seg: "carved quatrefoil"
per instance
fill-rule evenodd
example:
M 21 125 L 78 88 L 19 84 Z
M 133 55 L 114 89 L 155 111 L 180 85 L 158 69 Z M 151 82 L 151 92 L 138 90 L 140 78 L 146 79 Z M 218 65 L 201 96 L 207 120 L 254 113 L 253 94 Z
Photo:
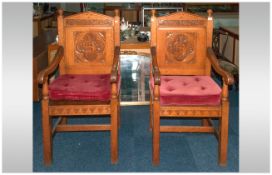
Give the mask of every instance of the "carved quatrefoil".
M 166 54 L 166 59 L 167 63 L 172 63 L 176 61 L 188 63 L 192 63 L 194 61 L 195 57 L 195 47 L 196 33 L 188 33 L 190 32 L 184 33 L 178 33 L 170 32 L 166 34 L 166 47 L 167 51 Z
M 85 63 L 92 62 L 96 61 L 95 62 L 103 63 L 105 58 L 104 53 L 105 55 L 105 32 L 94 32 L 90 31 L 88 32 L 74 32 L 74 38 L 75 48 L 74 52 L 75 60 L 76 63 L 80 63 L 84 62 Z

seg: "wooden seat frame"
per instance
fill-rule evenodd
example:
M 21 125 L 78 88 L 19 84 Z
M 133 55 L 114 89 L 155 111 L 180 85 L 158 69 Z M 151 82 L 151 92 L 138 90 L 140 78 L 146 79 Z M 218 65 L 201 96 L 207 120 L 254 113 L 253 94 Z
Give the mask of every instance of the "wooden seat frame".
M 154 88 L 150 88 L 150 128 L 153 134 L 153 146 L 152 159 L 153 165 L 158 165 L 160 162 L 160 132 L 191 132 L 210 133 L 214 133 L 219 143 L 218 149 L 219 151 L 219 164 L 224 167 L 227 163 L 228 128 L 229 105 L 228 94 L 228 85 L 233 84 L 233 77 L 227 72 L 220 67 L 216 57 L 212 49 L 212 40 L 213 22 L 212 11 L 208 9 L 208 18 L 203 17 L 185 12 L 179 12 L 161 17 L 155 17 L 155 10 L 152 10 L 151 25 L 151 50 L 152 60 L 150 77 L 153 77 L 154 81 Z M 160 79 L 161 75 L 206 75 L 210 76 L 211 72 L 211 65 L 217 73 L 222 76 L 223 84 L 220 105 L 214 106 L 164 106 L 160 105 L 160 86 L 161 82 Z M 164 45 L 165 41 L 160 41 L 157 37 L 161 38 L 163 30 L 168 32 L 171 31 L 178 32 L 187 31 L 205 31 L 203 35 L 206 35 L 206 39 L 204 36 L 204 41 L 207 41 L 206 46 L 204 45 L 199 47 L 204 47 L 205 59 L 203 70 L 194 70 L 194 73 L 189 67 L 194 64 L 192 63 L 187 64 L 178 62 L 179 66 L 173 65 L 173 69 L 164 69 L 162 60 L 166 60 L 161 56 L 167 46 Z M 178 117 L 183 118 L 198 118 L 202 120 L 202 126 L 160 126 L 160 119 L 165 117 L 176 118 Z M 215 128 L 211 119 L 219 119 L 219 129 Z M 162 45 L 158 46 L 159 41 Z M 200 37 L 203 37 L 198 33 Z
M 110 131 L 111 149 L 111 162 L 114 164 L 118 162 L 118 128 L 120 125 L 120 99 L 118 89 L 118 73 L 119 65 L 120 43 L 120 22 L 119 11 L 115 9 L 115 17 L 110 17 L 92 12 L 86 12 L 73 15 L 64 18 L 62 8 L 58 12 L 58 49 L 52 63 L 44 70 L 39 73 L 38 79 L 39 83 L 43 85 L 42 90 L 43 97 L 41 102 L 42 108 L 42 122 L 43 144 L 44 165 L 51 165 L 52 161 L 52 137 L 55 132 L 84 131 Z M 69 73 L 76 74 L 111 74 L 111 98 L 109 102 L 91 101 L 54 101 L 49 99 L 48 81 L 49 77 L 59 66 L 60 75 Z M 93 35 L 95 35 L 97 30 L 110 39 L 105 41 L 105 50 L 110 58 L 105 58 L 106 66 L 103 65 L 104 61 L 100 67 L 88 65 L 79 70 L 73 65 L 68 69 L 66 66 L 67 58 L 71 58 L 70 50 L 74 51 L 71 42 L 66 41 L 69 36 L 68 30 L 77 30 L 85 32 L 91 30 L 95 31 Z M 83 116 L 85 115 L 110 115 L 110 124 L 67 124 L 67 118 L 71 116 Z M 59 118 L 54 126 L 52 126 L 52 117 L 59 117 Z M 110 50 L 108 44 L 111 43 Z M 109 35 L 107 31 L 111 32 Z

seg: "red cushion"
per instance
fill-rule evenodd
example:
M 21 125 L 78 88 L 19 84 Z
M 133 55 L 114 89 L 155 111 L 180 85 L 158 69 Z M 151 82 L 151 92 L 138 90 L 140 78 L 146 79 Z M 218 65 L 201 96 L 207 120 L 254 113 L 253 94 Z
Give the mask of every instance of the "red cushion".
M 55 79 L 49 86 L 49 98 L 52 100 L 90 100 L 105 101 L 109 101 L 111 98 L 111 92 L 110 75 L 106 74 L 107 75 L 62 75 Z M 120 79 L 119 76 L 118 79 Z
M 211 77 L 207 76 L 161 76 L 160 95 L 160 104 L 163 105 L 216 105 L 220 104 L 221 94 L 221 88 L 213 81 Z M 151 87 L 154 88 L 154 83 L 151 77 Z

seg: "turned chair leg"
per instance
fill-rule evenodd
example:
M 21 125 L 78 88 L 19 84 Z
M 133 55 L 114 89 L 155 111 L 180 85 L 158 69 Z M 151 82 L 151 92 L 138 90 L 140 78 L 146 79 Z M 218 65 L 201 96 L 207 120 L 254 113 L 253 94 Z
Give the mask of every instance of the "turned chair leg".
M 160 163 L 160 123 L 159 106 L 159 102 L 155 101 L 154 103 L 153 114 L 153 157 L 152 159 L 153 165 L 159 165 Z
M 219 147 L 219 165 L 222 166 L 226 166 L 227 164 L 227 158 L 228 140 L 228 120 L 229 110 L 229 106 L 228 102 L 222 102 L 224 103 L 222 109 L 222 117 L 219 121 L 220 126 Z
M 44 163 L 47 167 L 48 166 L 52 164 L 52 134 L 51 123 L 52 121 L 49 115 L 48 114 L 48 100 L 42 100 L 42 124 L 43 142 Z
M 118 109 L 117 100 L 112 99 L 111 110 L 111 160 L 112 164 L 116 164 L 118 161 Z

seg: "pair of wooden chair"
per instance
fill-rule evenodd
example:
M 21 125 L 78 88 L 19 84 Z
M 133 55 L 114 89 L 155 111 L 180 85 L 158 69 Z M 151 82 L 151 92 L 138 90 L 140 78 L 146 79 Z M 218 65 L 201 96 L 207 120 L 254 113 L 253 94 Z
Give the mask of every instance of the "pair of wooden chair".
M 44 153 L 44 163 L 49 166 L 52 161 L 52 133 L 62 131 L 111 131 L 111 163 L 118 163 L 118 128 L 120 124 L 120 68 L 119 64 L 120 44 L 120 22 L 119 11 L 115 10 L 115 18 L 91 12 L 77 14 L 63 18 L 63 11 L 59 9 L 58 24 L 58 40 L 59 48 L 51 65 L 39 74 L 39 82 L 43 85 L 42 114 L 43 145 Z M 150 101 L 150 124 L 153 134 L 153 164 L 159 164 L 160 132 L 211 132 L 216 134 L 219 141 L 219 165 L 225 165 L 227 158 L 228 116 L 228 90 L 227 86 L 233 82 L 233 78 L 221 69 L 211 48 L 213 23 L 210 10 L 208 19 L 184 12 L 175 13 L 167 16 L 156 18 L 153 9 L 151 21 L 151 49 L 152 59 L 150 81 L 151 96 Z M 67 117 L 80 115 L 110 115 L 111 119 L 109 125 L 72 125 L 67 123 Z M 194 127 L 166 126 L 160 126 L 160 117 L 199 117 L 203 119 L 203 126 Z M 223 90 L 210 78 L 211 66 L 224 78 Z M 59 66 L 59 75 L 52 83 L 48 83 L 49 75 L 55 71 Z M 217 117 L 220 121 L 219 132 L 212 126 L 211 119 Z M 59 117 L 57 123 L 52 127 L 52 117 Z

